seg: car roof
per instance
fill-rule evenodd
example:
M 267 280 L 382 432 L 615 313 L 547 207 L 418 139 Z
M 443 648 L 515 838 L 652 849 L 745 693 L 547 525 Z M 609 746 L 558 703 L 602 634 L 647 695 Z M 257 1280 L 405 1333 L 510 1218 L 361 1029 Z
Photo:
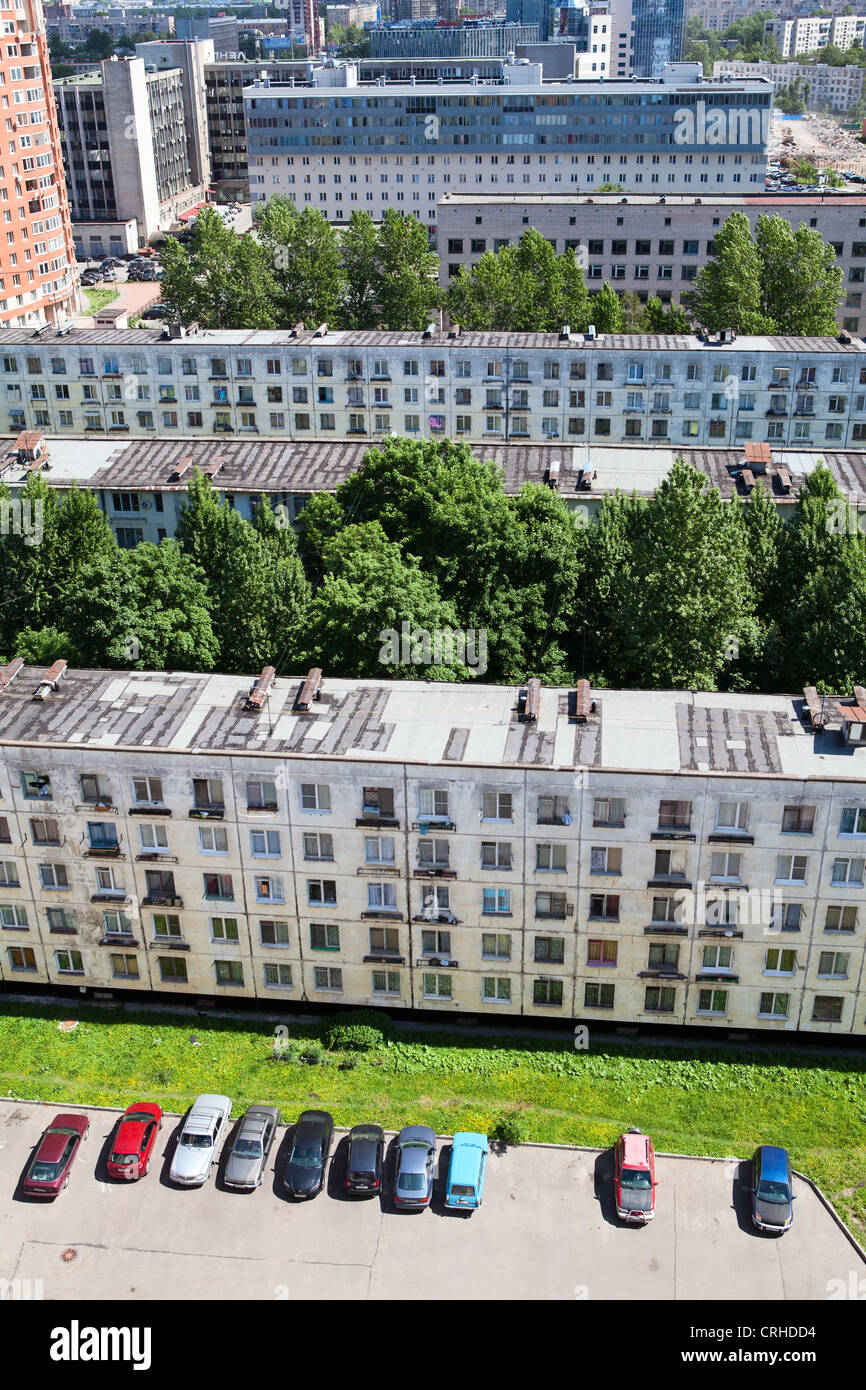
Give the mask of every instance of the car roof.
M 623 1135 L 623 1163 L 630 1167 L 638 1167 L 647 1168 L 649 1164 L 649 1148 L 650 1142 L 647 1136 L 640 1133 L 629 1132 Z
M 360 1140 L 365 1140 L 377 1141 L 381 1138 L 384 1138 L 384 1131 L 380 1126 L 373 1124 L 359 1124 L 352 1128 L 349 1135 L 350 1142 L 354 1143 Z
M 327 1112 L 319 1110 L 309 1110 L 301 1113 L 297 1122 L 298 1127 L 304 1125 L 333 1124 L 332 1116 Z
M 426 1126 L 407 1126 L 400 1131 L 397 1141 L 399 1145 L 415 1142 L 435 1145 L 436 1139 L 434 1131 Z
M 248 1108 L 244 1116 L 244 1122 L 254 1119 L 259 1120 L 264 1120 L 272 1118 L 279 1120 L 279 1111 L 278 1107 L 266 1104 L 256 1104 Z
M 68 1141 L 69 1136 L 62 1133 L 48 1131 L 43 1137 L 36 1152 L 36 1157 L 42 1161 L 57 1161 L 62 1155 Z
M 759 1147 L 756 1153 L 760 1166 L 762 1175 L 771 1180 L 787 1181 L 790 1162 L 787 1150 L 777 1146 L 765 1145 Z
M 449 1165 L 449 1182 L 458 1184 L 477 1180 L 481 1155 L 487 1151 L 487 1136 L 470 1132 L 458 1132 L 453 1136 L 453 1140 Z
M 112 1148 L 112 1152 L 123 1153 L 130 1153 L 139 1151 L 143 1132 L 150 1121 L 146 1118 L 133 1117 L 122 1121 Z
M 56 1115 L 47 1128 L 73 1128 L 79 1131 L 87 1121 L 87 1116 L 70 1113 L 63 1112 Z
M 156 1102 L 136 1102 L 129 1106 L 125 1112 L 124 1119 L 153 1117 L 161 1113 L 161 1108 Z

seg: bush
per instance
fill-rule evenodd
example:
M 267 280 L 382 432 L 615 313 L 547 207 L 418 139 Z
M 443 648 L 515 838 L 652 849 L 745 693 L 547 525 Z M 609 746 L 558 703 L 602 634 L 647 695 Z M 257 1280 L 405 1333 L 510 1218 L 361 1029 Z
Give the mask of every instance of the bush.
M 298 1055 L 298 1060 L 303 1063 L 310 1065 L 323 1064 L 326 1060 L 324 1050 L 321 1044 L 317 1041 L 313 1040 L 305 1045 Z
M 338 1069 L 344 1071 L 355 1069 L 358 1065 L 359 1060 L 357 1056 L 351 1055 L 342 1060 L 339 1064 Z
M 365 1025 L 330 1025 L 325 1034 L 325 1042 L 329 1050 L 337 1050 L 361 1052 L 369 1050 L 382 1044 L 383 1039 L 381 1031 L 374 1027 Z
M 523 1117 L 518 1111 L 512 1111 L 501 1114 L 496 1121 L 491 1132 L 492 1139 L 507 1146 L 518 1146 L 522 1141 L 525 1130 Z
M 366 1051 L 381 1045 L 385 1039 L 393 1033 L 393 1026 L 389 1017 L 379 1011 L 368 1009 L 358 1009 L 334 1015 L 322 1026 L 322 1041 L 329 1050 L 345 1050 Z

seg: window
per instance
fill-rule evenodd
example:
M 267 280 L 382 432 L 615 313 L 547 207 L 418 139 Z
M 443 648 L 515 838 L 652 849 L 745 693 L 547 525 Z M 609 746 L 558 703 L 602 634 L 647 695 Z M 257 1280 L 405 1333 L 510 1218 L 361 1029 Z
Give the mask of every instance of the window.
M 124 978 L 131 979 L 138 979 L 140 975 L 138 961 L 135 955 L 112 954 L 110 958 L 113 978 L 120 979 Z
M 341 968 L 323 967 L 316 966 L 313 971 L 315 991 L 341 992 L 343 987 Z
M 133 781 L 133 796 L 136 804 L 164 805 L 163 796 L 162 779 L 158 777 L 135 777 Z
M 247 810 L 277 810 L 276 786 L 272 780 L 247 780 L 246 786 Z
M 339 925 L 312 923 L 310 927 L 310 948 L 316 950 L 339 950 L 340 943 Z
M 778 948 L 770 948 L 765 952 L 764 973 L 789 974 L 793 975 L 797 968 L 797 954 L 795 950 Z
M 675 1005 L 675 989 L 671 987 L 647 986 L 645 993 L 644 1011 L 649 1012 L 673 1012 Z
M 399 954 L 399 932 L 397 928 L 391 927 L 371 927 L 369 933 L 370 948 L 371 952 L 380 953 Z
M 228 844 L 227 831 L 221 827 L 198 827 L 200 853 L 224 854 L 228 853 Z
M 536 870 L 544 872 L 561 872 L 566 870 L 567 864 L 567 848 L 565 844 L 537 844 L 536 849 Z
M 154 938 L 170 938 L 181 939 L 182 935 L 179 917 L 172 914 L 153 914 L 152 919 L 152 925 Z
M 703 947 L 702 960 L 702 967 L 703 971 L 731 970 L 733 961 L 733 948 L 729 946 L 707 945 Z
M 840 1022 L 842 1018 L 843 999 L 839 996 L 830 996 L 816 995 L 813 1004 L 812 1020 L 826 1022 Z
M 158 963 L 160 971 L 160 978 L 162 982 L 171 982 L 186 983 L 188 979 L 186 961 L 180 957 L 158 957 Z
M 369 910 L 377 910 L 391 912 L 397 912 L 397 889 L 396 884 L 387 882 L 372 882 L 367 884 L 367 904 Z
M 60 889 L 67 890 L 69 886 L 66 867 L 61 864 L 46 863 L 39 865 L 39 871 L 42 888 Z
M 625 820 L 625 801 L 621 798 L 600 797 L 594 799 L 593 808 L 593 824 L 597 826 L 624 826 Z
M 512 793 L 484 792 L 482 796 L 482 820 L 505 820 L 509 821 L 513 819 L 512 804 Z
M 394 838 L 390 836 L 369 836 L 364 838 L 365 856 L 365 863 L 395 864 L 395 845 Z
M 0 904 L 0 927 L 16 929 L 28 929 L 27 913 L 25 908 L 9 904 Z
M 587 943 L 587 965 L 606 965 L 613 966 L 617 965 L 618 944 L 615 940 L 595 939 L 589 939 Z
M 300 791 L 302 810 L 310 812 L 329 813 L 331 809 L 330 792 L 329 786 L 324 784 L 301 784 Z
M 31 833 L 34 844 L 41 844 L 60 845 L 59 823 L 56 819 L 30 818 Z M 9 840 L 8 832 L 3 838 Z M 6 825 L 5 819 L 2 824 Z
M 847 858 L 839 857 L 832 860 L 831 881 L 835 885 L 843 884 L 853 886 L 863 886 L 864 858 Z
M 820 952 L 817 972 L 819 977 L 844 979 L 848 977 L 848 970 L 850 958 L 848 953 L 831 952 Z
M 601 1008 L 614 1008 L 615 986 L 611 983 L 586 982 L 585 986 L 584 1001 L 584 1007 Z
M 740 832 L 747 830 L 749 821 L 749 802 L 722 801 L 718 804 L 715 825 L 716 829 Z
M 661 800 L 659 804 L 659 811 L 658 824 L 660 828 L 688 829 L 691 821 L 691 803 L 686 801 L 673 801 Z
M 20 947 L 10 947 L 7 951 L 7 956 L 9 963 L 9 967 L 12 971 L 37 970 L 35 954 L 32 948 Z
M 561 1006 L 563 1001 L 563 988 L 561 980 L 551 980 L 535 979 L 533 983 L 533 1003 L 542 1006 Z
M 596 847 L 590 847 L 590 874 L 617 875 L 621 873 L 622 852 L 620 848 Z
M 775 882 L 806 882 L 807 866 L 807 856 L 801 855 L 778 855 L 777 860 Z
M 512 848 L 510 842 L 481 842 L 481 867 L 485 869 L 501 869 L 510 870 L 512 866 Z
M 866 835 L 866 807 L 844 808 L 841 813 L 839 835 Z
M 569 905 L 565 894 L 552 892 L 537 892 L 535 896 L 535 914 L 536 918 L 545 917 L 562 919 L 569 914 Z
M 452 999 L 452 977 L 448 974 L 423 973 L 422 979 L 423 997 L 434 999 Z
M 287 921 L 277 920 L 259 920 L 260 941 L 264 945 L 281 946 L 290 945 L 289 927 Z
M 483 958 L 511 959 L 511 936 L 507 934 L 483 933 L 482 938 L 481 952 Z
M 564 960 L 564 941 L 562 937 L 536 936 L 534 944 L 534 960 L 540 962 L 561 964 Z
M 273 987 L 292 988 L 292 970 L 291 965 L 266 963 L 263 967 L 263 976 L 265 987 Z
M 376 994 L 401 994 L 400 971 L 380 971 L 372 971 L 372 992 Z
M 804 909 L 801 903 L 784 903 L 772 905 L 769 926 L 771 930 L 792 931 L 800 932 Z
M 50 932 L 71 932 L 75 930 L 74 923 L 74 915 L 63 908 L 47 908 L 47 918 Z M 120 914 L 110 914 L 114 917 L 119 918 Z M 129 929 L 128 919 L 126 923 L 126 930 Z
M 827 907 L 824 927 L 824 931 L 852 932 L 856 930 L 858 908 L 853 905 L 831 905 Z
M 446 839 L 431 839 L 426 836 L 418 840 L 417 854 L 419 866 L 435 866 L 448 867 L 450 858 L 449 844 Z M 482 866 L 484 866 L 484 851 L 485 847 L 482 843 Z M 393 847 L 393 839 L 389 842 Z M 510 867 L 510 858 L 507 866 Z
M 815 806 L 786 805 L 783 810 L 782 833 L 805 834 L 812 834 L 814 829 L 815 811 Z
M 696 1007 L 696 1013 L 722 1015 L 726 1014 L 728 993 L 726 990 L 714 989 L 701 989 L 698 993 L 698 999 Z
M 511 998 L 511 983 L 509 977 L 482 977 L 482 1000 L 498 1000 L 510 1002 Z
M 423 821 L 434 820 L 447 820 L 449 813 L 449 794 L 447 789 L 439 789 L 421 788 L 418 793 L 419 801 L 419 816 Z
M 362 812 L 364 816 L 375 816 L 385 819 L 394 819 L 394 793 L 392 788 L 366 787 L 363 789 Z
M 303 836 L 304 859 L 321 860 L 333 860 L 333 836 L 329 833 L 317 833 L 305 832 Z
M 234 900 L 232 875 L 212 874 L 203 874 L 204 898 L 215 899 Z
M 482 906 L 481 910 L 483 914 L 494 914 L 501 913 L 510 915 L 510 890 L 506 888 L 492 887 L 482 889 Z
M 741 879 L 742 863 L 742 857 L 741 853 L 725 852 L 713 852 L 711 857 L 710 874 L 710 879 L 724 879 L 737 880 Z
M 613 894 L 590 894 L 589 901 L 589 919 L 619 921 L 619 895 Z
M 237 919 L 225 917 L 210 917 L 211 937 L 212 941 L 229 942 L 238 942 L 239 938 Z
M 215 778 L 193 778 L 193 787 L 194 806 L 198 809 L 224 809 L 224 803 L 221 779 Z
M 566 797 L 545 795 L 538 797 L 537 808 L 537 824 L 558 824 L 567 825 L 571 823 L 571 819 L 568 807 L 568 801 Z
M 21 779 L 23 797 L 30 799 L 51 799 L 52 794 L 50 778 L 47 774 L 35 772 L 21 772 Z
M 56 967 L 59 973 L 70 973 L 83 974 L 84 972 L 81 953 L 77 951 L 57 951 L 55 954 Z
M 281 852 L 280 847 L 280 836 L 278 831 L 272 830 L 250 830 L 251 854 L 255 857 L 279 857 Z
M 789 994 L 783 993 L 762 992 L 760 996 L 758 1016 L 769 1018 L 787 1018 L 790 998 Z

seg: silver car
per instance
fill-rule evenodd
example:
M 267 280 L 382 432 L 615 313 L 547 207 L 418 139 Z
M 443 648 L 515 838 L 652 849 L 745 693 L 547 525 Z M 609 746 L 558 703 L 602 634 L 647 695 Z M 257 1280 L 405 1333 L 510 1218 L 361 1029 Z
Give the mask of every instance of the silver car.
M 254 1105 L 248 1109 L 240 1125 L 226 1165 L 224 1180 L 228 1187 L 251 1190 L 261 1185 L 268 1156 L 275 1137 L 280 1117 L 278 1108 L 270 1105 Z
M 217 1148 L 229 1122 L 232 1102 L 228 1097 L 205 1093 L 197 1098 L 188 1114 L 172 1159 L 169 1176 L 171 1181 L 182 1186 L 200 1186 L 208 1179 L 211 1167 L 217 1160 Z
M 431 1128 L 424 1126 L 409 1126 L 401 1130 L 395 1142 L 395 1173 L 393 1197 L 396 1207 L 408 1209 L 423 1209 L 429 1205 L 433 1194 L 436 1136 Z

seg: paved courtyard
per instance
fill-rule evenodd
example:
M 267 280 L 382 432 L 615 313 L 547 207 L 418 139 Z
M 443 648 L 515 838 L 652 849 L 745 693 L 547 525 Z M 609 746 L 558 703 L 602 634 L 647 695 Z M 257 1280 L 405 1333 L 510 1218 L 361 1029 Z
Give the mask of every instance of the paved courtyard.
M 41 1279 L 45 1299 L 220 1299 L 287 1300 L 323 1297 L 353 1299 L 586 1299 L 825 1300 L 829 1280 L 864 1279 L 865 1264 L 806 1183 L 796 1180 L 795 1225 L 781 1239 L 756 1232 L 748 1220 L 749 1163 L 657 1157 L 657 1218 L 645 1228 L 623 1228 L 614 1218 L 609 1154 L 528 1145 L 490 1156 L 483 1208 L 467 1217 L 442 1208 L 449 1142 L 441 1141 L 434 1205 L 421 1213 L 395 1212 L 389 1201 L 348 1199 L 342 1193 L 345 1156 L 344 1133 L 336 1135 L 325 1192 L 305 1205 L 283 1197 L 280 1181 L 292 1131 L 280 1129 L 262 1187 L 250 1194 L 232 1193 L 221 1184 L 222 1162 L 202 1189 L 180 1190 L 168 1185 L 168 1169 L 180 1120 L 166 1115 L 149 1176 L 130 1185 L 106 1180 L 105 1159 L 119 1112 L 90 1111 L 91 1132 L 76 1161 L 68 1188 L 53 1203 L 21 1198 L 19 1182 L 43 1128 L 63 1106 L 0 1101 L 0 1279 Z M 78 1253 L 67 1263 L 60 1256 L 70 1248 Z

